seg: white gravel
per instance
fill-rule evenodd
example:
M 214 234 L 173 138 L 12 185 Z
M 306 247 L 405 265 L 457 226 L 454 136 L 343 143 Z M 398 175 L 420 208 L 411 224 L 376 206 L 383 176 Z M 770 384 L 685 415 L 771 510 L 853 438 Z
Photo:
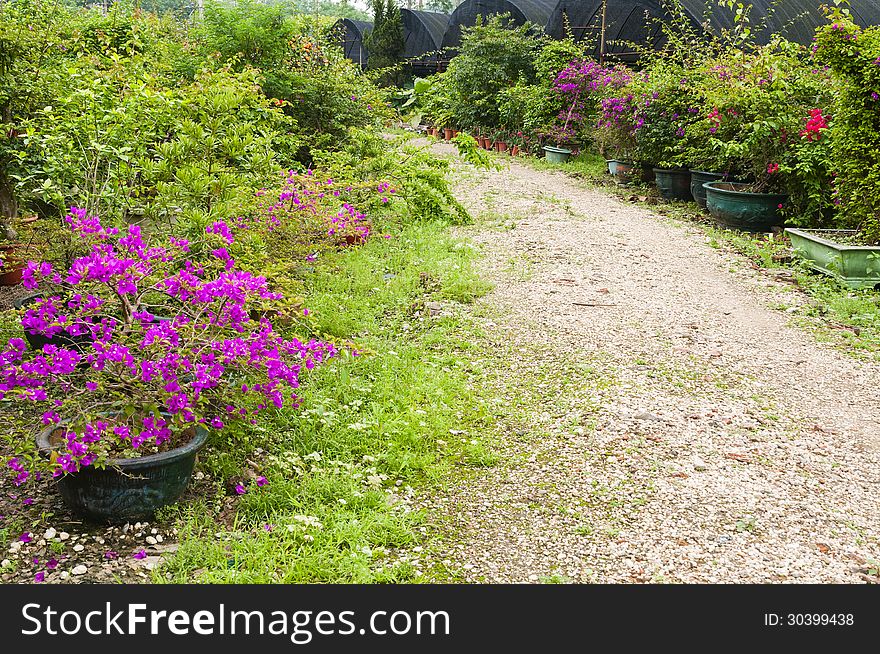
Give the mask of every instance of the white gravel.
M 495 321 L 487 321 L 488 345 L 503 353 L 508 381 L 502 401 L 515 401 L 517 375 L 541 365 L 562 368 L 581 363 L 589 372 L 582 384 L 561 378 L 546 411 L 538 403 L 521 432 L 510 431 L 502 446 L 503 463 L 462 481 L 422 503 L 432 515 L 447 517 L 446 532 L 431 556 L 460 578 L 475 582 L 539 582 L 551 578 L 581 582 L 861 582 L 878 580 L 869 571 L 879 559 L 880 415 L 878 364 L 860 361 L 817 341 L 810 334 L 790 325 L 791 313 L 770 308 L 780 303 L 798 306 L 805 299 L 787 285 L 753 271 L 742 259 L 710 248 L 703 233 L 586 187 L 566 177 L 513 163 L 507 170 L 463 177 L 456 194 L 482 220 L 461 234 L 483 247 L 485 273 L 497 286 L 483 302 Z

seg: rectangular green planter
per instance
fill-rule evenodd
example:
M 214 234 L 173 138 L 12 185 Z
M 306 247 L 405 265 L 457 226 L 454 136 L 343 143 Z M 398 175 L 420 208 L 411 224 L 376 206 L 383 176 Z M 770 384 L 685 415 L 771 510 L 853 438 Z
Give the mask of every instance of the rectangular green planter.
M 807 230 L 786 228 L 785 233 L 789 235 L 795 252 L 807 262 L 809 266 L 833 277 L 849 288 L 880 288 L 880 246 L 858 246 L 842 244 L 834 240 L 835 236 L 851 236 L 856 234 L 856 230 Z

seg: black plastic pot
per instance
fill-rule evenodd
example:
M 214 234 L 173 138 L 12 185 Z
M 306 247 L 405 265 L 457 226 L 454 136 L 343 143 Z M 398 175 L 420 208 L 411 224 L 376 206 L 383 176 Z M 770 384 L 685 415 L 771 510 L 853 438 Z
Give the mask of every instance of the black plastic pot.
M 105 469 L 99 469 L 88 466 L 75 473 L 66 474 L 58 479 L 57 486 L 64 501 L 71 510 L 84 517 L 98 522 L 113 523 L 151 518 L 158 509 L 176 502 L 184 492 L 190 480 L 198 451 L 203 447 L 208 437 L 208 430 L 196 425 L 191 442 L 167 452 L 135 458 L 111 459 Z M 41 452 L 49 456 L 58 443 L 65 427 L 56 425 L 42 432 L 37 438 L 37 444 Z
M 722 181 L 726 179 L 727 175 L 723 173 L 718 173 L 696 170 L 690 170 L 691 176 L 690 189 L 692 197 L 701 208 L 706 209 L 706 190 L 702 187 L 705 182 Z
M 672 169 L 654 168 L 657 188 L 663 198 L 667 200 L 681 200 L 686 201 L 691 199 L 691 193 L 690 186 L 691 178 L 690 171 L 686 169 Z

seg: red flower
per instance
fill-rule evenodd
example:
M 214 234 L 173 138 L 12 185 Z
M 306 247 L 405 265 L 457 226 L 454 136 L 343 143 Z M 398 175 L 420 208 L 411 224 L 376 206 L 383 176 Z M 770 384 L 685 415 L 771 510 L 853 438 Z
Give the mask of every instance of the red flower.
M 811 141 L 819 140 L 821 136 L 821 130 L 826 129 L 828 126 L 827 122 L 820 109 L 816 109 L 810 110 L 810 116 L 807 121 L 804 129 L 800 133 L 801 136 Z
M 769 163 L 767 169 L 767 173 L 772 175 L 778 172 L 780 167 L 779 164 L 775 163 Z

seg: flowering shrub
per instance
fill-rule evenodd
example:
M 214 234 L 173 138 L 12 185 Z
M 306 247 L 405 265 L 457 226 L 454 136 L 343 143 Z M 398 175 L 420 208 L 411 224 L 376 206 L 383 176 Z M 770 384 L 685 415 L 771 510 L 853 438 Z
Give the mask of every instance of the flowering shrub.
M 24 311 L 21 322 L 28 335 L 52 339 L 39 351 L 28 351 L 25 340 L 14 337 L 0 354 L 0 398 L 34 402 L 43 407 L 42 424 L 63 429 L 63 440 L 49 466 L 55 476 L 102 464 L 112 457 L 141 455 L 178 446 L 192 425 L 201 424 L 218 431 L 237 420 L 254 422 L 261 411 L 296 402 L 301 373 L 332 358 L 337 350 L 330 343 L 283 338 L 267 319 L 252 319 L 252 309 L 284 299 L 269 289 L 266 278 L 240 269 L 230 253 L 236 241 L 236 227 L 220 220 L 207 227 L 200 243 L 178 238 L 145 238 L 136 225 L 122 231 L 102 225 L 98 218 L 74 207 L 66 220 L 86 251 L 65 270 L 56 270 L 49 262 L 29 262 L 24 274 L 24 286 L 41 293 Z M 7 463 L 18 484 L 25 482 L 29 473 L 22 461 L 39 462 L 32 449 L 18 442 L 19 455 Z M 191 254 L 197 248 L 210 255 L 192 261 Z
M 608 69 L 589 59 L 581 59 L 570 62 L 556 77 L 553 89 L 563 100 L 563 107 L 556 119 L 554 136 L 559 144 L 571 141 L 586 141 L 590 138 L 592 129 L 597 125 L 597 118 L 604 94 L 611 90 L 622 88 L 631 80 L 630 73 L 623 65 Z
M 876 153 L 880 150 L 880 30 L 877 26 L 861 29 L 847 17 L 839 11 L 832 14 L 832 23 L 818 31 L 815 47 L 815 57 L 819 63 L 830 65 L 840 88 L 835 96 L 833 122 L 827 129 L 820 129 L 819 134 L 829 133 L 829 140 L 835 165 L 835 202 L 840 208 L 838 223 L 841 227 L 861 228 L 869 242 L 880 243 L 880 161 Z
M 633 81 L 627 88 L 627 105 L 632 104 L 634 114 L 627 120 L 632 124 L 635 140 L 636 158 L 646 163 L 665 168 L 675 168 L 690 165 L 685 156 L 684 141 L 688 126 L 697 120 L 697 98 L 690 72 L 675 64 L 658 61 L 646 71 L 633 77 Z
M 600 105 L 601 110 L 598 117 L 595 138 L 601 153 L 611 158 L 626 160 L 634 158 L 636 149 L 636 106 L 634 97 L 630 92 L 624 95 L 603 98 Z

